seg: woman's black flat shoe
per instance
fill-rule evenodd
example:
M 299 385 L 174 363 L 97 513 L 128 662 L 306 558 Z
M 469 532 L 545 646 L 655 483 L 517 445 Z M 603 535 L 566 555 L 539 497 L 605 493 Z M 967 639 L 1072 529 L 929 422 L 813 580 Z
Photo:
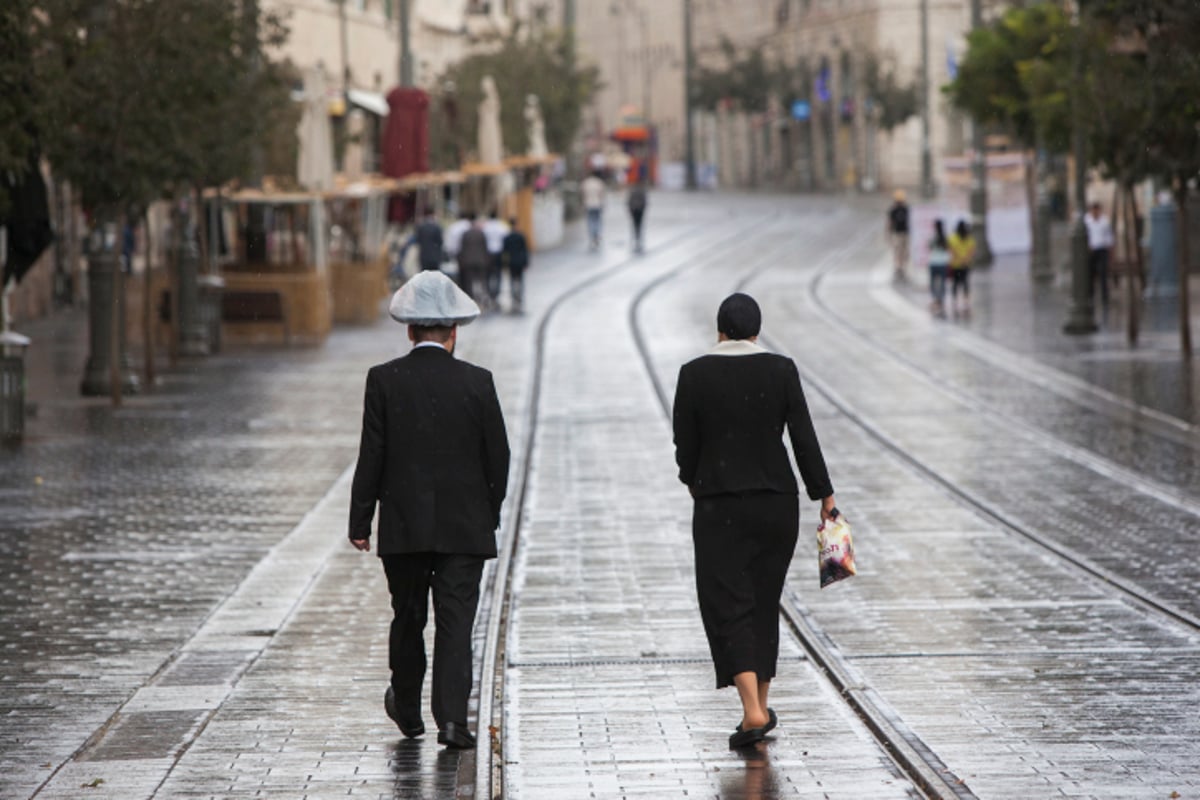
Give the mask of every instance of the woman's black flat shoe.
M 768 723 L 761 728 L 764 733 L 768 733 L 776 727 L 778 723 L 778 718 L 774 709 L 768 708 L 769 719 Z M 740 724 L 734 729 L 738 732 L 742 732 L 742 725 Z
M 738 749 L 753 745 L 763 740 L 767 730 L 766 726 L 744 730 L 740 727 L 730 736 L 729 741 L 730 749 Z

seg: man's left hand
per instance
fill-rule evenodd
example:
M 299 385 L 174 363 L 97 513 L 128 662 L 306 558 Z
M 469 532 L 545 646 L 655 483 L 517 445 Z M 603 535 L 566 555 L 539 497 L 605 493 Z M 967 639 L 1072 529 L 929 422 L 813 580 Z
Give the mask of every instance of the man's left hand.
M 370 539 L 351 539 L 350 542 L 358 551 L 369 552 L 370 550 Z

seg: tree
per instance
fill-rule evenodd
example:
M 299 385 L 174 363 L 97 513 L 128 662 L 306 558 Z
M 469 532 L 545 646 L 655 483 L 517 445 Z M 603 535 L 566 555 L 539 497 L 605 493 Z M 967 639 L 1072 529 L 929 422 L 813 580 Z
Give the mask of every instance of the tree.
M 505 147 L 510 152 L 526 152 L 528 141 L 523 111 L 528 94 L 538 95 L 544 120 L 547 145 L 552 152 L 563 153 L 569 149 L 580 128 L 583 109 L 600 86 L 599 71 L 596 66 L 577 66 L 572 57 L 569 39 L 552 31 L 536 28 L 526 36 L 516 29 L 495 52 L 473 55 L 449 67 L 436 83 L 440 88 L 431 102 L 431 159 L 438 168 L 457 168 L 468 151 L 475 150 L 478 124 L 476 110 L 482 97 L 481 81 L 486 74 L 495 79 L 501 102 L 501 124 Z
M 700 66 L 695 72 L 694 85 L 696 104 L 701 107 L 714 108 L 726 101 L 733 102 L 741 110 L 750 113 L 766 113 L 771 96 L 779 97 L 795 94 L 795 84 L 799 76 L 780 62 L 769 61 L 761 48 L 753 48 L 739 57 L 736 46 L 725 36 L 720 41 L 723 64 L 717 67 Z
M 29 58 L 30 51 L 29 32 L 32 22 L 29 0 L 8 0 L 0 10 L 0 175 L 13 178 L 14 182 L 28 168 L 29 154 L 35 143 L 35 131 L 32 124 L 36 101 L 33 87 L 34 81 Z M 8 192 L 9 180 L 0 180 L 0 216 L 4 213 L 9 202 Z
M 167 193 L 181 193 L 198 184 L 224 182 L 245 172 L 250 147 L 265 125 L 262 110 L 279 104 L 268 95 L 270 70 L 258 70 L 264 48 L 285 33 L 272 16 L 247 24 L 241 0 L 38 0 L 34 73 L 43 92 L 38 122 L 53 169 L 76 188 L 98 231 L 105 232 L 121 219 L 137 219 L 149 203 Z M 100 236 L 88 262 L 92 296 L 91 354 L 84 382 L 84 393 L 118 392 L 123 380 L 132 384 L 132 376 L 116 377 L 123 341 L 121 277 L 108 236 Z
M 892 131 L 917 114 L 919 109 L 919 94 L 916 82 L 902 83 L 897 76 L 894 59 L 882 59 L 872 53 L 867 55 L 863 61 L 863 80 L 868 98 L 878 113 L 877 121 L 880 128 L 885 131 Z
M 1188 281 L 1191 244 L 1189 238 L 1188 214 L 1189 186 L 1200 173 L 1200 94 L 1200 6 L 1191 0 L 1102 0 L 1092 10 L 1093 16 L 1112 25 L 1117 34 L 1136 43 L 1134 49 L 1144 52 L 1144 77 L 1142 94 L 1146 99 L 1143 135 L 1136 140 L 1145 147 L 1146 171 L 1160 178 L 1171 187 L 1175 198 L 1178 227 L 1178 266 L 1181 351 L 1189 358 L 1192 350 Z
M 1034 164 L 1027 160 L 1026 185 L 1030 203 L 1030 223 L 1034 244 L 1034 275 L 1045 274 L 1049 269 L 1049 200 L 1045 187 L 1050 152 L 1065 152 L 1070 135 L 1071 56 L 1074 38 L 1070 22 L 1057 2 L 1042 2 L 1010 9 L 992 24 L 973 29 L 968 35 L 968 47 L 955 79 L 943 89 L 956 107 L 970 115 L 977 124 L 1001 128 L 1035 156 Z M 1042 186 L 1034 203 L 1035 184 Z

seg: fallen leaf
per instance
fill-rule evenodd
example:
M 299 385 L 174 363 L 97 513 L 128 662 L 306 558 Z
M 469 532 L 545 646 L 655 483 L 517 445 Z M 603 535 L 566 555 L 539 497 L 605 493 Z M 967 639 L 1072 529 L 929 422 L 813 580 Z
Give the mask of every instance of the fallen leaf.
M 91 781 L 87 783 L 81 784 L 81 788 L 97 788 L 104 783 L 104 779 L 100 778 L 96 778 Z

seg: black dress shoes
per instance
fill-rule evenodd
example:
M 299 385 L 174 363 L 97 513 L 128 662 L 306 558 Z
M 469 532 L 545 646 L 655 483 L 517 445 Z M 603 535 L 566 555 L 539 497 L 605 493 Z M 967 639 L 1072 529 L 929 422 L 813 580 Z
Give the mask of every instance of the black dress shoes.
M 420 717 L 419 711 L 402 715 L 398 711 L 393 688 L 389 685 L 385 693 L 385 710 L 389 718 L 395 722 L 405 737 L 412 738 L 419 737 L 425 733 L 425 727 Z
M 464 749 L 474 748 L 476 744 L 476 739 L 470 732 L 465 724 L 460 723 L 448 722 L 439 731 L 437 739 L 439 743 L 451 748 Z

